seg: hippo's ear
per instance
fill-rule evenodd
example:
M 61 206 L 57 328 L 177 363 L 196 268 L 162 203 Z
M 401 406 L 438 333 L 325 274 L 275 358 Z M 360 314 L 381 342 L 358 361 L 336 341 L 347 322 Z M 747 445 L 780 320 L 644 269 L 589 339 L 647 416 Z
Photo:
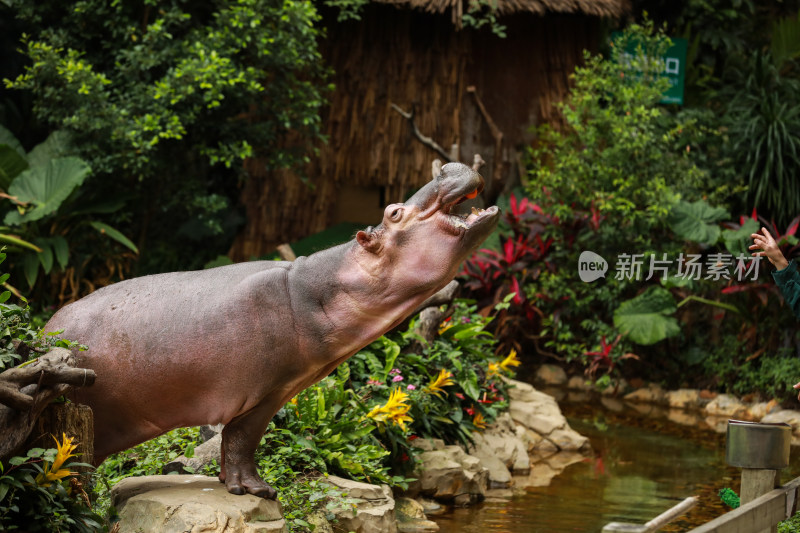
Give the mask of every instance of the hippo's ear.
M 378 253 L 381 247 L 378 236 L 370 228 L 366 231 L 358 231 L 356 235 L 356 240 L 363 248 L 372 253 Z

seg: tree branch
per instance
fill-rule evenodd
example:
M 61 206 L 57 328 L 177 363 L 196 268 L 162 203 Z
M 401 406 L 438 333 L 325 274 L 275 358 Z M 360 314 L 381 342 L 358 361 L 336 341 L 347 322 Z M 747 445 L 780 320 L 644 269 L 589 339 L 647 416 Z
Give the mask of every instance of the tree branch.
M 28 364 L 8 369 L 0 374 L 0 432 L 4 437 L 0 444 L 0 458 L 4 458 L 13 452 L 26 440 L 32 429 L 37 418 L 48 404 L 54 399 L 67 393 L 74 387 L 92 386 L 96 378 L 95 371 L 76 367 L 73 352 L 64 348 L 56 348 Z
M 447 162 L 451 162 L 453 161 L 449 154 L 431 138 L 426 136 L 421 133 L 414 121 L 415 112 L 412 107 L 412 111 L 410 113 L 403 110 L 395 104 L 391 103 L 391 107 L 408 121 L 413 133 L 414 137 L 425 146 L 436 152 L 440 156 Z

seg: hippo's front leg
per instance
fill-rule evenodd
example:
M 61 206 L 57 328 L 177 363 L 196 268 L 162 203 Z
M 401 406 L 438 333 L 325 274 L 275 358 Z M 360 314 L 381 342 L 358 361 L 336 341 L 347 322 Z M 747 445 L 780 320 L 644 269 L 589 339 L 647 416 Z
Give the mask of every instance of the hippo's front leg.
M 261 479 L 257 471 L 255 463 L 255 451 L 271 419 L 277 411 L 269 400 L 265 399 L 262 403 L 249 411 L 235 418 L 225 426 L 222 432 L 221 467 L 219 478 L 221 482 L 225 483 L 228 492 L 238 495 L 242 495 L 247 493 L 269 499 L 275 499 L 277 495 L 276 490 Z

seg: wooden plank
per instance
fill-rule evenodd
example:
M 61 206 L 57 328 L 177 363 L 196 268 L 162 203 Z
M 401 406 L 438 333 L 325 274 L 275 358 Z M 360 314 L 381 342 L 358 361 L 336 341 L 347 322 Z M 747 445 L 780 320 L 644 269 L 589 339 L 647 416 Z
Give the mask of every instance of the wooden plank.
M 796 478 L 783 486 L 773 490 L 754 500 L 699 527 L 691 530 L 691 533 L 751 533 L 776 526 L 781 521 L 786 519 L 793 511 L 797 490 L 800 485 L 800 478 Z M 787 501 L 793 505 L 788 506 Z

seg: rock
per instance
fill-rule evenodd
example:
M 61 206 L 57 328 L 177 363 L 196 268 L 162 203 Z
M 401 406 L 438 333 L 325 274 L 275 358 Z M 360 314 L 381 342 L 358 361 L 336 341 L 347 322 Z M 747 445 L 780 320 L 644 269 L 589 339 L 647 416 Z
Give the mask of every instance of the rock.
M 620 400 L 616 398 L 612 397 L 607 397 L 605 396 L 600 399 L 602 405 L 607 409 L 613 412 L 617 412 L 618 413 L 624 411 L 624 403 Z
M 718 433 L 727 433 L 728 418 L 726 417 L 710 416 L 705 417 L 705 423 L 713 430 Z
M 535 381 L 540 382 L 546 385 L 557 386 L 562 386 L 566 384 L 568 379 L 565 371 L 559 366 L 548 364 L 543 364 L 538 370 L 535 376 Z
M 200 427 L 200 436 L 204 442 L 211 440 L 216 435 L 221 433 L 224 428 L 224 424 L 218 424 L 214 425 L 206 425 Z
M 111 492 L 112 501 L 120 516 L 120 533 L 145 531 L 149 533 L 182 533 L 188 531 L 199 531 L 211 533 L 281 533 L 289 532 L 282 517 L 280 502 L 249 495 L 238 496 L 228 493 L 224 486 L 215 478 L 196 475 L 164 475 L 126 478 L 114 486 Z
M 689 409 L 698 408 L 700 404 L 699 392 L 694 389 L 679 389 L 674 391 L 670 391 L 666 393 L 666 399 L 669 406 L 678 409 Z
M 193 457 L 189 458 L 182 455 L 165 465 L 162 469 L 164 473 L 172 473 L 170 472 L 183 473 L 187 471 L 183 468 L 189 468 L 191 473 L 200 472 L 206 465 L 212 465 L 216 462 L 218 466 L 221 462 L 221 449 L 222 435 L 218 433 L 202 444 L 201 444 L 194 449 Z
M 342 530 L 357 533 L 395 533 L 397 529 L 395 514 L 395 502 L 391 491 L 387 485 L 373 485 L 329 475 L 325 480 L 329 484 L 342 490 L 343 494 L 347 499 L 347 503 L 331 509 L 336 518 L 335 523 L 335 530 Z
M 447 512 L 446 508 L 434 500 L 423 498 L 418 498 L 416 501 L 420 503 L 426 516 L 435 516 L 443 514 Z
M 581 435 L 565 424 L 565 426 L 551 432 L 546 438 L 554 444 L 559 450 L 572 452 L 579 451 L 588 451 L 590 448 L 589 439 Z
M 652 383 L 646 387 L 638 389 L 624 396 L 625 401 L 635 402 L 661 404 L 666 402 L 666 394 L 662 388 L 657 384 Z
M 412 447 L 425 451 L 440 450 L 444 448 L 445 444 L 442 439 L 432 438 L 431 439 L 425 438 L 417 438 L 412 441 L 411 444 Z
M 419 455 L 419 462 L 414 475 L 418 479 L 410 485 L 406 495 L 414 497 L 417 493 L 443 501 L 459 505 L 476 502 L 482 500 L 488 485 L 489 472 L 487 468 L 483 467 L 480 460 L 476 457 L 469 455 L 459 446 L 445 446 L 444 449 L 424 452 Z
M 592 390 L 593 386 L 590 380 L 582 376 L 571 376 L 567 382 L 567 388 L 571 390 L 575 390 L 587 392 Z
M 592 397 L 590 392 L 586 391 L 570 391 L 567 395 L 566 400 L 570 403 L 585 403 L 591 401 Z
M 506 502 L 511 499 L 514 495 L 514 491 L 509 488 L 498 488 L 494 489 L 487 490 L 485 502 Z
M 519 473 L 527 473 L 530 467 L 528 455 L 528 446 L 520 439 L 520 434 L 525 435 L 524 428 L 515 424 L 511 417 L 508 413 L 502 413 L 495 422 L 483 432 L 473 434 L 473 443 L 469 449 L 469 453 L 479 458 L 490 471 L 490 481 L 501 482 L 500 478 L 505 479 L 506 475 L 493 476 L 493 471 L 501 475 L 503 471 L 494 465 L 486 462 L 495 459 L 501 461 L 506 470 L 513 470 Z
M 727 394 L 719 394 L 706 405 L 705 410 L 710 416 L 728 417 L 743 420 L 748 420 L 751 416 L 746 407 L 738 398 Z
M 749 411 L 751 416 L 750 420 L 760 421 L 767 415 L 778 410 L 779 410 L 779 403 L 774 399 L 768 402 L 761 402 L 753 404 L 749 407 Z
M 526 402 L 535 401 L 541 393 L 537 391 L 531 384 L 507 378 L 503 378 L 503 381 L 509 386 L 508 391 L 508 396 L 510 400 L 514 400 Z
M 488 456 L 480 457 L 482 465 L 488 469 L 488 483 L 487 488 L 495 489 L 496 488 L 506 488 L 510 487 L 512 478 L 511 473 L 505 463 L 496 456 L 492 455 Z
M 536 446 L 531 454 L 532 468 L 533 464 L 537 462 L 559 452 L 559 450 L 557 446 L 549 440 L 543 438 Z
M 318 510 L 309 515 L 304 519 L 313 526 L 314 533 L 334 533 L 333 527 L 327 519 L 324 512 L 320 510 Z
M 792 410 L 777 410 L 765 416 L 761 420 L 762 423 L 788 423 L 792 428 L 793 433 L 798 433 L 798 429 L 800 429 L 800 412 Z
M 396 500 L 395 513 L 397 520 L 397 530 L 402 533 L 408 533 L 428 531 L 438 531 L 439 527 L 437 523 L 427 519 L 423 505 L 415 500 L 408 498 L 399 498 Z
M 619 378 L 610 385 L 601 391 L 601 395 L 608 396 L 616 396 L 624 393 L 628 388 L 628 384 L 623 378 Z
M 702 419 L 698 413 L 675 408 L 670 408 L 667 413 L 667 419 L 675 423 L 686 426 L 696 426 L 701 425 Z

